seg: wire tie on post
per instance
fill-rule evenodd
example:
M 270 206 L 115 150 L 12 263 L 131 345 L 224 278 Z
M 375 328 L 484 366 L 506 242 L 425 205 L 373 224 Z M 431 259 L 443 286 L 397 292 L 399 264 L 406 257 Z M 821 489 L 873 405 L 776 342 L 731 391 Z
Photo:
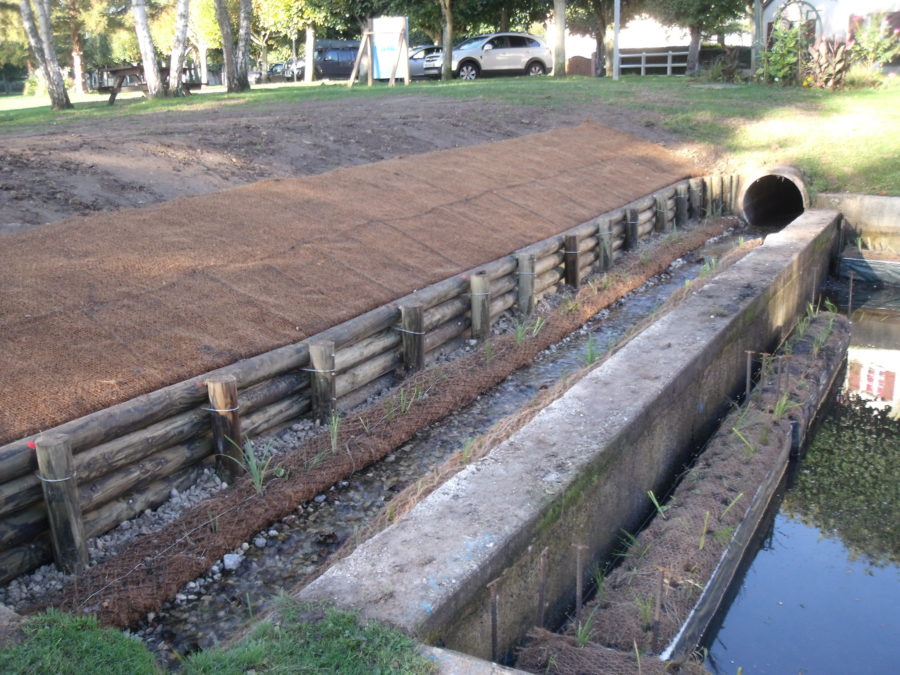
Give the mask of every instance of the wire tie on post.
M 415 335 L 424 335 L 427 333 L 424 331 L 416 331 L 405 329 L 401 327 L 394 326 L 393 329 L 398 331 L 404 333 Z
M 467 294 L 472 297 L 477 296 L 486 296 L 492 294 L 489 292 L 480 292 L 476 293 L 473 293 Z
M 334 369 L 322 370 L 318 369 L 308 368 L 302 368 L 298 370 L 300 370 L 305 372 L 320 373 L 334 373 L 337 371 Z
M 37 473 L 34 474 L 40 481 L 48 483 L 55 483 L 64 482 L 74 478 L 78 475 L 76 471 L 69 476 L 61 478 L 56 479 L 46 478 Z
M 227 409 L 205 408 L 201 408 L 201 410 L 216 413 L 221 413 L 234 412 L 239 410 L 241 406 L 237 406 L 232 408 Z

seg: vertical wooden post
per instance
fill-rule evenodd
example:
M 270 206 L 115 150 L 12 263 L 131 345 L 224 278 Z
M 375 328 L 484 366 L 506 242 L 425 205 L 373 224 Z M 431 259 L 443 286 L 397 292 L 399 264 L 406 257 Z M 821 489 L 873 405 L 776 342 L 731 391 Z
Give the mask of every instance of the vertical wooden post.
M 402 356 L 404 367 L 408 372 L 420 371 L 424 366 L 425 351 L 424 346 L 424 310 L 422 305 L 400 306 L 401 315 Z
M 678 229 L 686 226 L 688 219 L 689 195 L 689 189 L 687 185 L 681 184 L 676 187 L 675 204 L 676 202 L 675 225 Z
M 230 375 L 211 377 L 206 383 L 212 416 L 211 423 L 215 452 L 217 473 L 225 480 L 244 473 L 243 441 L 240 422 L 237 385 L 236 377 Z
M 327 422 L 335 408 L 336 393 L 335 382 L 335 348 L 334 341 L 326 340 L 310 344 L 309 349 L 311 369 L 311 397 L 312 409 L 314 417 L 323 423 Z
M 60 434 L 43 434 L 36 439 L 35 446 L 41 482 L 50 525 L 51 539 L 55 562 L 60 569 L 67 573 L 76 573 L 82 570 L 89 562 L 71 449 L 67 436 Z
M 598 271 L 605 272 L 612 266 L 612 257 L 613 253 L 612 246 L 612 237 L 611 230 L 612 224 L 610 219 L 603 219 L 598 222 L 598 230 L 597 234 L 598 240 Z
M 565 283 L 571 287 L 577 289 L 580 285 L 578 245 L 578 240 L 576 235 L 566 235 L 564 238 L 564 275 Z
M 491 302 L 490 291 L 490 280 L 486 272 L 482 271 L 470 276 L 471 316 L 471 336 L 476 339 L 483 339 L 489 335 L 491 326 L 490 307 Z
M 667 216 L 668 211 L 667 204 L 667 198 L 662 194 L 657 194 L 655 197 L 655 219 L 654 228 L 656 232 L 666 232 L 670 230 Z
M 703 209 L 705 201 L 704 196 L 704 188 L 705 184 L 702 178 L 693 178 L 689 180 L 689 201 L 692 218 L 699 219 L 704 218 L 706 214 Z
M 530 254 L 519 254 L 517 257 L 517 305 L 519 312 L 526 316 L 530 316 L 534 308 L 535 256 Z
M 639 211 L 636 209 L 627 209 L 626 213 L 625 232 L 625 244 L 624 248 L 627 250 L 631 250 L 637 246 L 639 238 L 638 233 L 638 227 Z

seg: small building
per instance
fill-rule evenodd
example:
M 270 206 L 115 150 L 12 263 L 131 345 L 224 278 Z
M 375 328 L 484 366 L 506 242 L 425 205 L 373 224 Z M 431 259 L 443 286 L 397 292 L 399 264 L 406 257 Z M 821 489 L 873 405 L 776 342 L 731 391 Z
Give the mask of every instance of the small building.
M 765 28 L 765 35 L 769 35 L 779 13 L 793 24 L 800 23 L 808 23 L 810 35 L 815 29 L 815 35 L 843 39 L 851 37 L 859 25 L 868 17 L 874 14 L 885 14 L 894 26 L 900 26 L 900 0 L 763 0 L 763 24 Z

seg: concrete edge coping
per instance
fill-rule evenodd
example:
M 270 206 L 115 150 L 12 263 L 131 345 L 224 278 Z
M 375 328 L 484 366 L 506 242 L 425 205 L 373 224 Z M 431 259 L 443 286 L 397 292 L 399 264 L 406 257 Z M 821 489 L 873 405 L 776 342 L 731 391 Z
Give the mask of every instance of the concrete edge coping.
M 449 620 L 473 587 L 480 589 L 507 565 L 502 558 L 522 542 L 523 533 L 538 523 L 555 501 L 575 484 L 584 469 L 628 428 L 671 380 L 688 368 L 711 340 L 732 328 L 738 307 L 747 305 L 765 286 L 747 292 L 748 278 L 773 279 L 780 269 L 794 262 L 812 241 L 840 216 L 836 211 L 812 211 L 804 214 L 695 293 L 541 411 L 530 422 L 477 463 L 466 466 L 400 520 L 362 544 L 356 551 L 296 594 L 302 600 L 322 601 L 361 610 L 362 614 L 423 638 L 440 620 Z M 642 363 L 634 357 L 650 350 L 673 356 Z M 560 430 L 565 430 L 566 438 L 559 442 Z

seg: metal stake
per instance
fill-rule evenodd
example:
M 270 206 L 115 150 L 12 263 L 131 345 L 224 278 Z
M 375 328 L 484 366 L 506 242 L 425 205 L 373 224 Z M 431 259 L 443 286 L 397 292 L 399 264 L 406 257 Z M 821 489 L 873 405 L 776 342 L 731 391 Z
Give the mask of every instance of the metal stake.
M 540 574 L 538 606 L 538 626 L 543 628 L 545 623 L 545 605 L 546 589 L 548 570 L 548 548 L 546 547 L 541 551 L 540 558 Z
M 499 629 L 498 604 L 498 591 L 496 587 L 500 580 L 499 576 L 498 578 L 488 583 L 487 586 L 491 595 L 490 601 L 491 623 L 491 644 L 492 662 L 499 662 L 499 639 L 498 635 Z

